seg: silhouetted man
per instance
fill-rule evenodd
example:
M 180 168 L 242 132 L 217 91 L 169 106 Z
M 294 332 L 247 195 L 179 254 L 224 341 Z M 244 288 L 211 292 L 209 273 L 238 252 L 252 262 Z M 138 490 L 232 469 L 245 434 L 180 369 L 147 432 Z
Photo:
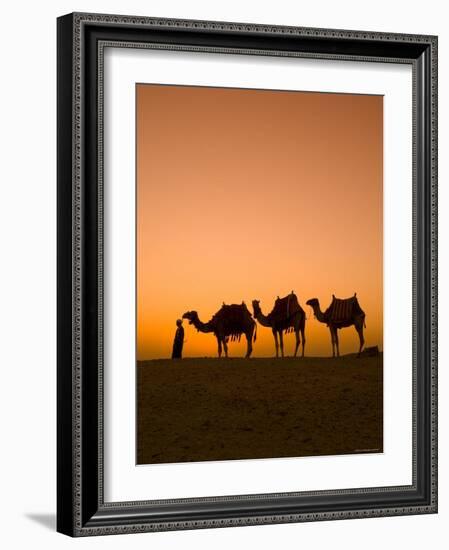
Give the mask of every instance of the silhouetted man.
M 184 340 L 184 330 L 182 324 L 182 320 L 178 319 L 176 322 L 177 328 L 173 344 L 172 359 L 182 358 L 182 352 Z

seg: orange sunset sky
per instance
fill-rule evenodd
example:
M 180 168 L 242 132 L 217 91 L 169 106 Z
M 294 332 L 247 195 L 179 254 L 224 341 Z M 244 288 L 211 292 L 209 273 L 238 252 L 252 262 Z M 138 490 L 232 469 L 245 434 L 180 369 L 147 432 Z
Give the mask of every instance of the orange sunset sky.
M 324 311 L 333 295 L 346 298 L 356 292 L 366 315 L 365 345 L 382 347 L 383 311 L 382 187 L 383 175 L 383 98 L 379 96 L 138 84 L 136 89 L 137 99 L 137 354 L 138 360 L 170 357 L 177 319 L 187 310 L 195 309 L 204 323 L 225 303 L 241 303 L 243 299 L 252 313 L 251 300 L 260 299 L 263 313 L 271 311 L 275 299 L 294 290 L 307 315 L 306 330 L 306 355 L 331 355 L 329 329 L 314 318 L 305 300 L 317 296 Z M 217 345 L 213 334 L 201 334 L 184 320 L 185 336 L 183 356 L 217 356 Z M 275 354 L 271 329 L 259 326 L 253 356 L 271 356 Z M 359 339 L 352 326 L 339 332 L 341 353 L 357 352 Z M 244 356 L 247 342 L 243 336 L 241 342 L 229 344 L 230 356 Z M 283 338 L 287 356 L 294 352 L 294 334 Z

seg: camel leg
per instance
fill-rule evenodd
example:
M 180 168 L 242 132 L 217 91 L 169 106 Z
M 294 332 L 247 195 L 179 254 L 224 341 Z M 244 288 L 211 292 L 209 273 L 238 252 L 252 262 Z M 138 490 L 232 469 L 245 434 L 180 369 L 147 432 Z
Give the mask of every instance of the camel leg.
M 337 353 L 337 357 L 340 357 L 339 346 L 338 330 L 339 329 L 335 328 L 335 341 Z
M 299 329 L 297 330 L 295 330 L 295 334 L 296 342 L 294 356 L 295 358 L 297 355 L 297 353 L 300 343 Z
M 359 349 L 358 356 L 359 358 L 361 353 L 365 342 L 363 332 L 363 324 L 361 323 L 359 324 L 355 324 L 355 328 L 359 336 L 360 344 Z
M 329 327 L 331 337 L 332 353 L 332 357 L 335 357 L 335 346 L 334 329 L 331 327 Z
M 281 353 L 282 358 L 284 358 L 284 353 L 283 336 L 283 332 L 281 329 L 279 332 L 279 337 Z
M 301 329 L 302 343 L 302 357 L 304 357 L 305 349 L 305 342 L 306 344 L 305 335 L 305 328 L 303 328 Z
M 273 334 L 275 342 L 276 356 L 277 359 L 279 355 L 279 346 L 277 333 L 273 328 Z
M 226 339 L 226 337 L 224 337 L 223 340 L 223 346 L 225 354 L 225 357 L 228 358 L 228 347 Z
M 221 340 L 218 336 L 217 338 L 218 348 L 218 357 L 221 358 L 222 350 L 222 345 Z
M 252 344 L 253 330 L 252 330 L 245 334 L 247 341 L 247 349 L 246 358 L 249 358 L 251 355 L 253 349 Z

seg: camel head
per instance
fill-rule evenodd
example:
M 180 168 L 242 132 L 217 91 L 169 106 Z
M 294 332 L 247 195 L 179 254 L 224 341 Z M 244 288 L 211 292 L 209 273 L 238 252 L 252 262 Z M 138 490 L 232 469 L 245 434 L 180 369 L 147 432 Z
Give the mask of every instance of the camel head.
M 258 300 L 253 300 L 252 302 L 253 312 L 254 310 L 254 315 L 258 315 L 261 311 L 260 305 L 260 301 Z
M 192 310 L 192 311 L 185 312 L 182 316 L 183 319 L 187 319 L 188 320 L 190 325 L 191 325 L 196 321 L 198 321 L 198 314 L 196 311 Z
M 320 311 L 320 307 L 319 300 L 316 298 L 312 298 L 308 300 L 307 299 L 306 305 L 312 307 L 314 313 L 314 317 L 317 318 L 318 313 Z

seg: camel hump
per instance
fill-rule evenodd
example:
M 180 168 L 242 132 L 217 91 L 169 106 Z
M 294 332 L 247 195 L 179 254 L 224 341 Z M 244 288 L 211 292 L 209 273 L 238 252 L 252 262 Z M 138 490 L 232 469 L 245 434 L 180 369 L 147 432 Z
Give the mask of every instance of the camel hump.
M 295 314 L 301 309 L 299 303 L 295 294 L 292 293 L 282 298 L 278 297 L 274 305 L 273 309 L 269 315 L 270 319 L 275 322 L 280 322 L 284 320 L 288 319 Z
M 241 304 L 223 304 L 219 311 L 214 315 L 213 319 L 218 320 L 216 319 L 224 320 L 237 321 L 251 316 L 247 307 L 243 301 Z
M 331 304 L 327 310 L 326 309 L 325 315 L 329 321 L 336 322 L 350 322 L 353 317 L 364 313 L 360 306 L 356 295 L 352 296 L 353 297 L 343 299 L 337 298 L 333 294 L 333 299 Z

